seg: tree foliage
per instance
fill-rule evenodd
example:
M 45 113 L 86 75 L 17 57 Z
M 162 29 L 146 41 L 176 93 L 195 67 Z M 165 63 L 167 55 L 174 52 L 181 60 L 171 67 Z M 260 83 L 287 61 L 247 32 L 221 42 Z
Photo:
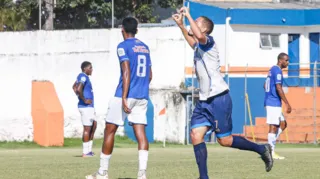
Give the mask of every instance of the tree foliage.
M 28 25 L 31 23 L 32 24 L 31 18 L 29 17 L 32 17 L 32 13 L 37 7 L 37 3 L 33 0 L 23 1 L 16 3 L 16 4 L 11 1 L 13 0 L 0 0 L 0 31 L 19 31 L 28 29 Z
M 111 26 L 111 0 L 56 0 L 57 4 L 53 5 L 53 0 L 43 0 L 42 5 L 42 26 L 47 19 L 49 11 L 44 4 L 48 3 L 52 5 L 53 11 L 55 13 L 54 24 L 54 29 L 74 29 L 97 28 L 107 28 Z M 39 23 L 38 0 L 21 0 L 15 3 L 11 0 L 0 0 L 0 31 L 9 30 L 9 31 L 32 30 L 38 29 Z M 183 0 L 114 0 L 115 18 L 121 20 L 127 16 L 135 16 L 142 23 L 154 23 L 159 21 L 158 17 L 154 15 L 154 10 L 157 5 L 163 8 L 175 8 L 182 4 Z

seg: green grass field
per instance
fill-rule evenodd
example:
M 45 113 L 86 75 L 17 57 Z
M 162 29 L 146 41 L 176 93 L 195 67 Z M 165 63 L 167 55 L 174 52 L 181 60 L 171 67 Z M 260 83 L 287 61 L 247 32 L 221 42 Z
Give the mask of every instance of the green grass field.
M 86 175 L 95 172 L 99 166 L 99 157 L 102 140 L 97 140 L 94 147 L 94 151 L 98 155 L 92 158 L 84 158 L 80 157 L 82 151 L 80 139 L 66 139 L 65 146 L 60 148 L 56 147 L 43 148 L 31 143 L 26 142 L 22 143 L 0 143 L 0 179 L 7 179 L 81 179 Z M 269 178 L 281 179 L 286 178 L 291 179 L 295 178 L 300 179 L 320 178 L 319 165 L 320 167 L 320 147 L 313 145 L 278 145 L 277 152 L 287 157 L 284 161 L 275 161 L 274 166 L 272 171 L 268 173 L 265 172 L 263 163 L 257 154 L 233 149 L 223 148 L 215 144 L 208 145 L 208 163 L 209 177 L 217 179 L 243 179 L 248 178 L 252 179 Z M 196 179 L 198 176 L 197 168 L 193 154 L 193 147 L 174 144 L 167 144 L 166 148 L 163 148 L 161 143 L 150 144 L 150 150 L 148 166 L 148 179 Z M 138 166 L 138 160 L 137 145 L 133 142 L 127 139 L 118 137 L 116 141 L 117 143 L 111 161 L 109 174 L 111 179 L 125 179 L 136 178 Z

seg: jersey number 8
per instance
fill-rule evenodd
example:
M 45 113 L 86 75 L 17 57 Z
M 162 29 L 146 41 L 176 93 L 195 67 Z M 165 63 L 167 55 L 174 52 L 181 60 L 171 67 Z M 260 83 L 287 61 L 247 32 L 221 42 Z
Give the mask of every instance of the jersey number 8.
M 265 92 L 269 92 L 270 90 L 270 78 L 268 77 L 265 82 Z
M 147 63 L 146 56 L 144 55 L 138 55 L 137 70 L 136 75 L 139 77 L 145 77 L 146 75 L 146 69 Z

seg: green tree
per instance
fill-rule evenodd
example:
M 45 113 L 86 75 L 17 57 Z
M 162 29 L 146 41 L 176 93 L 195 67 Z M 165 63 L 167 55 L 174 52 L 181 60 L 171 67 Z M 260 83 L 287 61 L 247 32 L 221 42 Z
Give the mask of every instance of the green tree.
M 97 28 L 107 28 L 111 26 L 111 0 L 58 0 L 56 5 L 54 7 L 55 18 L 54 19 L 54 29 L 74 29 Z M 7 30 L 13 31 L 28 30 L 36 30 L 39 26 L 38 0 L 20 0 L 16 3 L 13 3 L 12 0 L 0 0 L 0 31 Z M 183 0 L 114 0 L 115 14 L 116 19 L 121 20 L 127 16 L 134 16 L 138 18 L 141 23 L 151 23 L 158 22 L 158 17 L 154 15 L 154 7 L 157 5 L 163 8 L 175 8 L 182 4 Z M 42 5 L 42 13 L 41 20 L 43 26 L 48 16 L 48 10 L 45 5 L 51 2 L 43 0 Z
M 157 3 L 160 7 L 165 8 L 176 8 L 180 6 L 182 6 L 183 2 L 183 0 L 158 0 Z
M 2 31 L 7 30 L 14 31 L 18 31 L 25 30 L 28 26 L 28 24 L 32 10 L 35 5 L 33 0 L 23 1 L 20 3 L 16 4 L 9 0 L 0 0 L 0 30 Z

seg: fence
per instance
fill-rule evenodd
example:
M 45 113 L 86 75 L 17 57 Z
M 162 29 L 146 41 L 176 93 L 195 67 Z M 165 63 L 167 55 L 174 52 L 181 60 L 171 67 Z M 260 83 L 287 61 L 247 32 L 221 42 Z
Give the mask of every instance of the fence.
M 319 62 L 305 64 L 301 63 L 294 64 L 290 64 L 287 69 L 283 70 L 284 79 L 283 84 L 283 89 L 288 100 L 292 108 L 291 114 L 286 113 L 286 105 L 283 105 L 283 113 L 288 124 L 286 129 L 278 139 L 282 143 L 316 143 L 320 138 L 320 112 L 320 105 L 316 103 L 320 100 L 320 90 L 319 86 L 320 78 L 320 66 Z M 266 114 L 264 106 L 264 83 L 270 67 L 251 67 L 248 65 L 244 67 L 234 67 L 230 66 L 228 73 L 221 71 L 225 74 L 225 81 L 229 84 L 230 92 L 233 102 L 233 134 L 243 135 L 249 139 L 258 142 L 266 142 L 269 127 L 266 123 Z M 189 111 L 187 115 L 187 126 L 190 122 L 192 113 L 188 110 L 193 110 L 195 104 L 198 99 L 197 93 L 197 89 L 193 88 L 194 90 L 187 100 L 187 111 Z M 215 136 L 210 136 L 206 138 L 206 142 L 215 142 Z M 195 78 L 192 86 L 197 86 Z M 187 145 L 190 141 L 187 134 Z

